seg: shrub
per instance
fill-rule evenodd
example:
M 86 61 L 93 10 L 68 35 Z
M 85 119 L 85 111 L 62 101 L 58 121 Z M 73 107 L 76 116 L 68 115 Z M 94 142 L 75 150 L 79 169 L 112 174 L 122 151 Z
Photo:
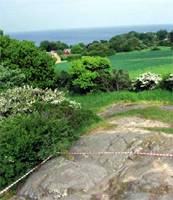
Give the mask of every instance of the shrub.
M 132 87 L 134 91 L 138 91 L 149 90 L 155 89 L 158 86 L 162 79 L 161 79 L 159 75 L 148 72 L 146 73 L 145 73 L 141 75 L 135 80 L 132 83 Z
M 27 41 L 20 41 L 12 39 L 11 39 L 7 36 L 0 36 L 0 40 L 1 48 L 0 46 L 1 58 L 1 64 L 5 67 L 7 67 L 11 69 L 20 69 L 23 74 L 25 74 L 26 79 L 26 83 L 35 87 L 39 87 L 44 88 L 49 87 L 53 87 L 54 81 L 54 67 L 55 61 L 50 55 L 36 47 L 34 43 Z
M 155 47 L 151 48 L 151 51 L 157 51 L 162 50 L 157 46 L 153 46 Z
M 73 61 L 81 58 L 81 54 L 71 54 L 73 55 L 66 56 L 66 59 L 69 61 Z
M 107 41 L 103 42 L 102 42 L 95 41 L 87 45 L 86 51 L 82 54 L 84 55 L 91 56 L 99 56 L 103 57 L 113 55 L 115 54 L 115 52 L 112 48 L 111 50 L 109 43 Z
M 67 89 L 70 89 L 71 77 L 69 73 L 65 71 L 58 71 L 56 77 L 56 84 L 57 88 L 65 89 L 63 88 Z
M 24 82 L 26 78 L 24 74 L 22 73 L 20 69 L 10 69 L 6 67 L 3 67 L 1 64 L 0 67 L 0 90 L 3 90 L 24 84 Z
M 173 91 L 173 74 L 170 74 L 165 77 L 164 78 L 162 82 L 162 88 L 165 89 L 172 91 Z
M 9 89 L 5 92 L 0 93 L 0 116 L 6 117 L 19 113 L 31 113 L 35 110 L 34 109 L 33 105 L 38 102 L 42 102 L 54 104 L 59 104 L 64 101 L 68 101 L 69 103 L 73 105 L 75 103 L 66 98 L 63 92 L 60 92 L 56 90 L 52 91 L 51 89 L 41 90 L 43 89 L 33 88 L 29 86 L 25 86 L 23 87 L 18 87 L 11 89 Z M 79 104 L 75 104 L 77 108 L 78 106 L 79 108 Z
M 120 90 L 130 89 L 131 87 L 131 82 L 128 72 L 127 72 L 123 70 L 115 70 L 115 68 L 112 72 L 111 79 L 111 84 L 113 88 L 113 90 L 119 91 Z
M 48 156 L 54 154 L 58 151 L 62 151 L 67 150 L 76 139 L 78 139 L 81 133 L 81 128 L 87 127 L 89 125 L 93 122 L 99 120 L 91 111 L 87 111 L 73 106 L 67 101 L 63 101 L 62 103 L 57 105 L 51 104 L 39 104 L 35 105 L 37 111 L 34 111 L 31 115 L 24 114 L 16 115 L 12 117 L 0 121 L 0 176 L 0 189 L 1 189 L 25 173 L 30 169 L 43 160 Z
M 77 91 L 75 92 L 85 93 L 90 92 L 97 89 L 98 90 L 100 89 L 99 84 L 98 78 L 104 75 L 110 74 L 111 67 L 110 66 L 110 61 L 106 58 L 96 57 L 92 57 L 86 56 L 88 57 L 82 57 L 80 60 L 74 61 L 70 70 L 70 74 L 72 78 L 72 90 Z
M 71 50 L 72 54 L 83 54 L 85 50 L 85 45 L 83 44 L 79 44 L 81 43 L 73 45 L 72 44 Z

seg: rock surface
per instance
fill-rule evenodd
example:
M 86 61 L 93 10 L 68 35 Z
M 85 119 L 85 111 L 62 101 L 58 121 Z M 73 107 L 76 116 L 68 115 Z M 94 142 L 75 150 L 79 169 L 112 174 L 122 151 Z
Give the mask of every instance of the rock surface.
M 124 151 L 130 152 L 129 154 L 115 155 L 106 154 L 104 155 L 77 155 L 67 158 L 59 157 L 51 160 L 28 178 L 18 192 L 18 199 L 43 200 L 113 200 L 173 200 L 173 158 L 162 158 L 138 156 L 131 153 L 135 151 L 139 151 L 150 152 L 150 151 L 166 153 L 173 153 L 173 136 L 149 131 L 143 128 L 146 127 L 169 127 L 169 125 L 164 123 L 150 120 L 146 120 L 138 117 L 123 117 L 125 118 L 114 119 L 110 119 L 111 129 L 107 130 L 100 130 L 91 135 L 83 136 L 74 146 L 71 150 L 71 152 L 83 152 Z

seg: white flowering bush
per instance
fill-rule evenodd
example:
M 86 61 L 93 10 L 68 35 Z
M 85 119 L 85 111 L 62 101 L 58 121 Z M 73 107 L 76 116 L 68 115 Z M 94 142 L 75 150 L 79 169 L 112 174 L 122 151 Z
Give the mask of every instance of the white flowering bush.
M 173 91 L 173 74 L 170 74 L 164 78 L 162 85 L 163 89 L 167 89 L 168 90 Z
M 156 88 L 160 83 L 162 79 L 159 75 L 149 72 L 145 73 L 136 78 L 137 79 L 132 82 L 132 87 L 134 91 L 152 90 Z
M 34 109 L 33 105 L 40 102 L 54 104 L 60 104 L 63 102 L 67 102 L 68 106 L 76 108 L 80 108 L 80 104 L 77 103 L 66 98 L 64 93 L 56 90 L 46 89 L 45 90 L 37 88 L 34 88 L 30 86 L 24 86 L 22 87 L 18 87 L 11 89 L 6 90 L 8 91 L 2 92 L 0 94 L 0 116 L 4 116 L 6 117 L 13 114 L 22 113 L 30 113 L 34 111 L 33 109 Z

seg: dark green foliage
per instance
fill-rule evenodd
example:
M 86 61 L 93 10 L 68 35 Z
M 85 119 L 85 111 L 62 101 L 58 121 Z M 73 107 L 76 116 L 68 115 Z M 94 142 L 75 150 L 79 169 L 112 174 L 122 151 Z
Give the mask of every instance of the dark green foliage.
M 146 32 L 148 33 L 140 33 L 138 34 L 138 38 L 142 41 L 145 46 L 146 44 L 146 47 L 150 47 L 154 45 L 154 46 L 158 44 L 157 36 L 156 33 L 150 32 Z
M 124 45 L 124 51 L 130 51 L 139 50 L 143 49 L 143 45 L 141 41 L 137 38 L 136 37 L 132 37 L 128 39 L 127 40 Z
M 25 77 L 24 73 L 22 73 L 20 69 L 10 69 L 6 67 L 4 67 L 0 65 L 0 91 L 3 90 L 5 90 L 16 86 L 20 86 L 24 83 L 26 78 Z
M 72 54 L 68 56 L 66 56 L 66 60 L 71 61 L 73 61 L 81 58 L 81 54 Z
M 161 30 L 156 33 L 156 34 L 158 38 L 158 40 L 162 41 L 168 38 L 168 31 L 166 30 Z
M 54 79 L 54 69 L 53 69 L 55 62 L 53 58 L 49 55 L 46 52 L 42 51 L 35 46 L 34 43 L 27 41 L 19 41 L 11 39 L 7 36 L 0 36 L 1 49 L 1 65 L 2 63 L 4 67 L 7 67 L 11 69 L 20 69 L 23 74 L 25 75 L 26 79 L 26 84 L 29 84 L 35 87 L 39 87 L 44 88 L 49 87 L 53 87 Z
M 79 138 L 82 128 L 86 127 L 92 123 L 98 120 L 98 119 L 92 112 L 81 109 L 77 109 L 73 108 L 64 102 L 63 104 L 55 106 L 56 105 L 36 105 L 37 109 L 37 112 L 35 112 L 30 115 L 17 115 L 13 117 L 7 119 L 0 122 L 0 185 L 0 189 L 1 189 L 25 173 L 48 156 L 57 152 L 67 150 L 75 140 Z
M 114 69 L 112 72 L 111 76 L 112 90 L 115 90 L 116 91 L 130 89 L 131 87 L 131 82 L 128 72 L 127 72 L 123 70 L 118 70 Z
M 173 31 L 171 32 L 170 32 L 169 36 L 169 40 L 171 44 L 172 48 L 173 46 Z
M 72 45 L 71 50 L 72 54 L 83 54 L 85 50 L 85 45 L 82 43 L 78 43 L 80 44 Z
M 161 85 L 162 89 L 167 89 L 165 90 L 173 91 L 173 74 L 169 74 L 165 76 L 162 81 Z
M 112 49 L 110 47 L 108 42 L 102 42 L 104 41 L 98 42 L 99 41 L 95 41 L 93 42 L 88 45 L 87 44 L 86 50 L 84 54 L 84 55 L 91 56 L 99 56 L 103 57 L 108 56 L 115 54 L 115 51 Z
M 157 46 L 153 46 L 155 47 L 151 48 L 152 51 L 159 51 L 161 49 Z
M 63 88 L 70 89 L 71 77 L 69 73 L 65 71 L 61 71 L 57 73 L 56 78 L 56 84 L 57 88 Z
M 64 49 L 68 48 L 68 45 L 60 41 L 55 42 L 47 41 L 42 41 L 40 44 L 40 49 L 44 50 L 48 52 L 52 51 L 53 50 L 57 51 L 62 53 Z
M 124 34 L 116 36 L 110 39 L 109 44 L 110 42 L 110 48 L 111 48 L 118 52 L 129 51 L 140 50 L 148 47 L 160 45 L 168 45 L 168 42 L 166 41 L 167 35 L 165 32 L 166 31 L 160 31 L 156 33 L 151 32 L 143 33 L 138 33 L 133 31 L 126 34 Z
M 110 47 L 116 51 L 118 52 L 129 51 L 139 50 L 145 48 L 145 46 L 142 41 L 135 36 L 133 35 L 135 34 L 130 33 L 128 34 L 126 34 L 113 37 L 110 41 Z
M 127 72 L 123 70 L 119 70 L 113 69 L 114 70 L 110 73 L 106 73 L 100 74 L 100 75 L 96 80 L 97 88 L 98 86 L 97 90 L 109 92 L 110 91 L 115 91 L 126 90 L 131 88 L 131 83 L 130 78 L 128 72 Z
M 2 29 L 0 29 L 0 35 L 2 36 L 4 33 Z

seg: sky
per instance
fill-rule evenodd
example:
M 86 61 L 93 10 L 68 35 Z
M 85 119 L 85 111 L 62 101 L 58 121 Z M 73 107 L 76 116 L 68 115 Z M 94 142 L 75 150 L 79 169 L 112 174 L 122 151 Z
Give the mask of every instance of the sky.
M 137 25 L 160 24 L 173 24 L 173 0 L 0 0 L 0 29 L 2 29 L 6 32 L 36 31 L 43 30 L 48 30 L 67 29 L 72 28 L 105 27 L 128 25 Z

